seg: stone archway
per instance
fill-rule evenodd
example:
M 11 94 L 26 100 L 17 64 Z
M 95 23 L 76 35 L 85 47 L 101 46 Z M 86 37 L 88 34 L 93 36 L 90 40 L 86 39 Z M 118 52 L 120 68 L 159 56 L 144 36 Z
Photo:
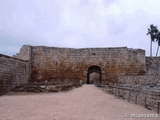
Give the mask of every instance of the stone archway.
M 99 82 L 97 83 L 102 84 L 102 72 L 100 67 L 98 66 L 92 66 L 88 68 L 87 75 L 87 84 L 94 84 L 92 83 Z M 94 74 L 94 72 L 99 74 L 99 80 L 94 81 L 90 81 L 90 76 L 93 72 Z

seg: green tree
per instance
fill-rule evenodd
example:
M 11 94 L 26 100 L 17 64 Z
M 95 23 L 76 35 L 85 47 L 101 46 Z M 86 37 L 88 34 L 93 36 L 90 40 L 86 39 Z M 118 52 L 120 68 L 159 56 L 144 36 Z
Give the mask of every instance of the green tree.
M 150 26 L 150 28 L 148 28 L 148 32 L 147 35 L 150 35 L 151 39 L 150 46 L 150 57 L 152 57 L 152 41 L 153 43 L 156 39 L 157 35 L 159 31 L 156 25 L 155 27 L 152 23 Z

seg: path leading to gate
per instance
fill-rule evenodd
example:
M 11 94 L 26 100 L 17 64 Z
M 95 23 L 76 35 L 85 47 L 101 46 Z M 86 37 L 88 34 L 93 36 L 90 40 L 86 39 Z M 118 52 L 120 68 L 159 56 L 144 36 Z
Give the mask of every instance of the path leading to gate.
M 125 115 L 136 114 L 141 114 L 139 113 L 148 114 L 156 114 L 156 112 L 150 111 L 142 107 L 116 98 L 112 95 L 108 94 L 97 88 L 93 85 L 83 85 L 82 87 L 78 88 L 76 88 L 73 90 L 65 92 L 53 93 L 28 94 L 24 95 L 11 95 L 1 96 L 0 99 L 0 120 L 131 120 L 140 119 L 138 118 L 132 118 L 130 117 L 126 118 Z M 156 120 L 160 118 L 158 118 L 142 118 L 139 120 Z

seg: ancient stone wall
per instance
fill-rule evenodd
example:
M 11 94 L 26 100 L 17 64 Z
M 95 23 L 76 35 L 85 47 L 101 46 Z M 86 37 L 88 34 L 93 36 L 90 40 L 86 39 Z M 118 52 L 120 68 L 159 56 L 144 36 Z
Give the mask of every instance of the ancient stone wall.
M 141 76 L 119 76 L 118 79 L 118 84 L 128 84 L 132 86 L 135 85 L 142 85 L 140 86 L 147 85 L 152 85 L 150 84 L 154 85 L 153 84 L 155 85 L 160 84 L 160 80 L 156 77 L 158 76 L 150 75 L 145 75 Z
M 136 84 L 139 85 L 137 84 L 142 85 L 152 85 L 156 86 L 158 84 L 159 86 L 160 82 L 160 57 L 146 57 L 146 74 L 142 76 L 119 76 L 118 79 L 118 84 L 130 84 L 131 86 Z
M 113 94 L 117 97 L 128 101 L 130 102 L 144 106 L 149 109 L 156 110 L 158 106 L 158 102 L 160 102 L 160 90 L 157 89 L 157 90 L 153 88 L 135 88 L 127 87 L 113 86 L 109 86 L 111 85 L 104 87 L 104 91 L 105 91 L 109 93 Z M 146 102 L 145 104 L 145 100 L 146 98 Z
M 12 89 L 18 84 L 22 84 L 27 82 L 28 78 L 28 73 L 27 75 L 28 70 L 27 68 L 28 62 L 26 61 L 15 58 L 0 54 L 0 94 L 2 94 L 8 92 Z
M 146 106 L 150 108 L 157 109 L 158 103 L 160 100 L 160 57 L 146 57 L 146 74 L 142 76 L 119 76 L 118 79 L 116 86 L 108 87 L 107 86 L 107 91 L 117 95 L 118 96 L 123 97 L 123 99 L 128 99 L 132 102 L 136 102 L 138 104 L 145 106 L 145 98 L 146 100 Z
M 30 82 L 49 82 L 57 84 L 61 84 L 68 83 L 79 82 L 81 79 L 83 83 L 87 83 L 88 70 L 92 65 L 95 69 L 99 67 L 100 69 L 101 71 L 97 73 L 101 74 L 101 83 L 103 84 L 107 84 L 110 82 L 117 82 L 118 76 L 135 75 L 144 75 L 146 71 L 145 51 L 140 49 L 129 49 L 125 47 L 115 48 L 84 48 L 82 49 L 64 48 L 47 47 L 41 46 L 30 46 L 30 50 L 29 48 L 31 54 L 26 54 L 30 56 L 30 59 L 28 56 L 30 63 L 31 71 L 31 75 L 29 81 Z M 21 52 L 20 51 L 19 56 L 24 56 L 22 55 L 26 53 L 25 52 Z M 91 72 L 97 72 L 99 69 L 97 69 L 97 71 L 93 69 Z M 21 50 L 27 49 L 22 46 Z M 24 58 L 27 59 L 27 57 Z
M 31 46 L 29 45 L 23 45 L 23 47 L 19 50 L 21 51 L 12 57 L 17 58 L 23 60 L 30 60 L 31 55 L 30 57 L 31 53 Z
M 160 78 L 160 57 L 151 57 L 153 58 L 149 57 L 146 57 L 146 67 L 147 73 L 145 74 L 152 75 L 156 76 Z

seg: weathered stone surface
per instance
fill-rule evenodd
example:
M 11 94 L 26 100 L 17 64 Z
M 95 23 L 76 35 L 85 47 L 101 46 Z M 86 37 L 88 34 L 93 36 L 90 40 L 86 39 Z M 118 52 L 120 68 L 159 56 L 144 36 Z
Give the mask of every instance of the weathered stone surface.
M 22 58 L 23 54 L 26 53 L 31 57 L 28 57 L 30 62 L 30 71 L 31 69 L 29 82 L 40 82 L 47 81 L 52 82 L 57 84 L 61 84 L 75 82 L 79 82 L 81 79 L 83 83 L 87 83 L 88 79 L 90 79 L 89 76 L 92 72 L 97 72 L 100 76 L 100 81 L 98 81 L 102 84 L 107 84 L 110 82 L 117 82 L 118 78 L 118 76 L 125 75 L 144 75 L 146 71 L 145 52 L 144 50 L 138 49 L 129 49 L 125 47 L 117 48 L 84 48 L 82 49 L 64 48 L 47 47 L 41 46 L 23 46 L 18 56 L 16 57 Z M 32 51 L 30 52 L 25 52 L 27 51 Z M 25 58 L 27 58 L 26 55 Z M 24 52 L 21 51 L 26 51 Z
M 31 51 L 31 46 L 29 45 L 23 45 L 23 46 L 20 50 L 20 52 L 16 55 L 12 56 L 15 58 L 18 58 L 22 60 L 29 60 L 30 59 Z
M 117 98 L 122 98 L 127 100 L 128 101 L 139 104 L 140 105 L 144 106 L 145 104 L 145 97 L 146 99 L 146 103 L 147 107 L 153 109 L 157 109 L 158 102 L 160 101 L 160 89 L 156 88 L 158 89 L 148 88 L 149 89 L 135 88 L 127 87 L 117 86 L 107 85 L 109 86 L 105 86 L 104 91 L 105 91 L 112 94 L 116 94 L 115 96 L 119 97 Z M 137 97 L 137 102 L 136 99 L 136 95 Z
M 142 85 L 148 85 L 155 84 L 156 85 L 160 83 L 160 81 L 158 77 L 157 76 L 149 75 L 146 75 L 142 76 L 119 76 L 118 79 L 118 84 L 127 84 L 134 85 L 136 84 L 139 85 L 137 84 Z
M 24 83 L 28 82 L 28 75 L 27 71 L 28 67 L 27 69 L 28 62 L 26 61 L 15 58 L 0 54 L 0 94 L 2 94 L 8 92 L 18 84 Z
M 146 57 L 146 74 L 142 76 L 119 76 L 118 79 L 118 84 L 130 84 L 128 85 L 132 86 L 136 84 L 138 85 L 138 84 L 143 86 L 145 85 L 149 85 L 149 87 L 159 86 L 160 82 L 160 57 Z

